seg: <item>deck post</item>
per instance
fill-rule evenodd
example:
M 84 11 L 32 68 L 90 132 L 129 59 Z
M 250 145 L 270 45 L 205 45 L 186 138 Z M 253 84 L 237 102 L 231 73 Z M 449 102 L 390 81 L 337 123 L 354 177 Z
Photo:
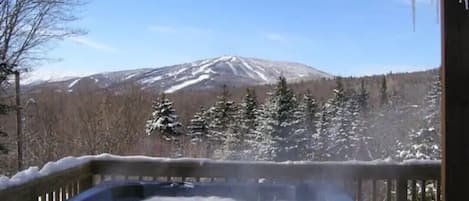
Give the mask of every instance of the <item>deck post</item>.
M 442 119 L 441 123 L 443 156 L 442 167 L 442 177 L 443 197 L 445 201 L 462 200 L 469 200 L 469 194 L 466 192 L 469 187 L 469 126 L 467 125 L 469 121 L 469 96 L 468 92 L 469 80 L 469 11 L 465 9 L 464 3 L 461 4 L 459 0 L 442 0 L 442 11 L 443 15 L 442 32 L 442 84 L 443 88 L 442 103 Z

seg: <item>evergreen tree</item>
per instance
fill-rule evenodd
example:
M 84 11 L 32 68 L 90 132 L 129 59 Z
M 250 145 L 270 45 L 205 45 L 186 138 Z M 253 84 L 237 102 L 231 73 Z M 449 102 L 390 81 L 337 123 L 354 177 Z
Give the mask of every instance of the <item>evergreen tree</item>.
M 387 88 L 387 84 L 386 77 L 384 74 L 381 81 L 380 96 L 380 104 L 382 107 L 386 105 L 387 103 L 388 105 L 388 99 Z
M 277 119 L 279 124 L 277 125 L 278 131 L 273 133 L 274 134 L 273 138 L 278 146 L 277 149 L 277 156 L 274 160 L 278 161 L 293 160 L 297 159 L 299 157 L 298 148 L 298 144 L 302 137 L 302 133 L 298 133 L 298 127 L 301 121 L 297 118 L 295 114 L 298 106 L 296 98 L 293 93 L 293 92 L 288 86 L 285 77 L 280 77 L 274 94 L 273 101 L 277 106 L 277 111 L 275 111 L 277 114 Z
M 197 143 L 206 142 L 207 140 L 208 129 L 208 125 L 205 114 L 206 112 L 202 106 L 199 111 L 200 112 L 195 113 L 193 117 L 190 121 L 190 125 L 188 127 L 188 134 L 191 138 L 192 143 Z
M 217 97 L 217 101 L 214 106 L 210 108 L 209 113 L 209 119 L 208 126 L 209 124 L 208 139 L 209 143 L 213 150 L 209 150 L 209 157 L 213 155 L 213 151 L 217 151 L 217 157 L 226 157 L 225 149 L 231 149 L 228 143 L 233 143 L 239 139 L 239 133 L 237 128 L 238 124 L 236 120 L 237 113 L 237 108 L 234 102 L 229 99 L 231 95 L 225 84 L 223 87 L 221 95 Z M 229 140 L 227 143 L 227 139 Z
M 255 143 L 256 138 L 253 132 L 257 125 L 258 116 L 259 110 L 258 106 L 257 97 L 254 89 L 247 88 L 243 103 L 241 105 L 239 117 L 240 123 L 240 128 L 241 145 L 244 153 L 247 154 L 250 148 L 249 144 Z
M 401 150 L 399 150 L 399 158 L 404 160 L 409 159 L 428 159 L 435 160 L 441 158 L 440 139 L 441 135 L 440 134 L 439 122 L 440 116 L 439 109 L 440 111 L 441 84 L 439 79 L 436 79 L 433 83 L 430 90 L 426 96 L 423 103 L 422 112 L 419 116 L 423 117 L 417 129 L 411 130 L 409 136 L 410 140 L 408 144 Z
M 357 141 L 356 134 L 354 122 L 357 116 L 356 101 L 345 94 L 345 91 L 343 87 L 342 81 L 339 77 L 337 80 L 337 86 L 334 90 L 333 97 L 329 99 L 326 105 L 326 110 L 328 116 L 332 117 L 331 122 L 328 133 L 330 138 L 332 141 L 331 146 L 328 151 L 330 151 L 332 155 L 332 160 L 349 160 L 353 158 L 353 152 L 357 145 Z
M 254 135 L 254 140 L 249 141 L 249 146 L 252 150 L 249 152 L 254 160 L 265 160 L 269 161 L 274 160 L 277 156 L 277 140 L 274 140 L 274 134 L 277 130 L 279 124 L 276 118 L 277 105 L 272 99 L 273 97 L 271 93 L 269 97 L 266 101 L 265 104 L 261 105 L 258 117 L 256 119 L 258 123 L 253 131 L 252 137 Z
M 165 140 L 171 140 L 181 134 L 181 130 L 182 124 L 178 120 L 175 109 L 173 107 L 173 103 L 168 99 L 163 92 L 160 97 L 157 101 L 152 104 L 153 112 L 150 118 L 147 122 L 146 129 L 147 135 L 151 135 L 155 132 L 159 132 Z
M 363 78 L 361 81 L 359 93 L 357 98 L 359 99 L 357 100 L 360 108 L 361 113 L 365 115 L 365 116 L 368 114 L 369 110 L 369 106 L 368 102 L 369 98 L 369 94 L 365 86 L 365 81 Z
M 316 125 L 317 130 L 312 139 L 314 142 L 312 146 L 313 154 L 309 157 L 313 160 L 318 161 L 322 161 L 329 160 L 332 156 L 330 152 L 329 153 L 329 149 L 331 146 L 331 142 L 329 138 L 330 133 L 329 132 L 330 123 L 331 119 L 329 115 L 328 116 L 328 111 L 326 106 L 322 106 L 319 115 L 319 119 Z
M 298 129 L 301 122 L 296 116 L 298 109 L 296 98 L 291 89 L 288 88 L 286 80 L 284 77 L 280 77 L 274 92 L 269 98 L 264 106 L 263 106 L 261 118 L 255 132 L 257 137 L 262 139 L 260 148 L 264 159 L 277 161 L 294 160 L 299 157 L 299 152 L 298 145 L 300 142 L 303 135 Z
M 156 133 L 160 135 L 164 140 L 171 141 L 176 144 L 177 151 L 173 154 L 178 157 L 182 154 L 181 150 L 181 146 L 180 142 L 178 138 L 181 134 L 182 124 L 178 121 L 178 117 L 174 108 L 173 107 L 173 103 L 168 99 L 164 93 L 162 93 L 158 100 L 154 102 L 152 107 L 153 111 L 150 118 L 147 122 L 146 127 L 146 133 L 149 135 Z
M 312 145 L 313 147 L 313 137 L 317 131 L 317 127 L 316 129 L 318 118 L 318 108 L 316 100 L 312 96 L 310 90 L 307 90 L 306 94 L 304 94 L 301 102 L 299 106 L 299 115 L 297 118 L 301 120 L 301 128 L 298 130 L 303 132 L 303 136 L 302 139 L 298 145 L 300 154 L 299 158 L 304 159 L 311 159 L 314 151 Z
M 353 119 L 353 130 L 355 134 L 357 142 L 357 145 L 353 159 L 360 160 L 371 160 L 375 159 L 374 152 L 375 143 L 374 138 L 370 135 L 369 130 L 369 126 L 370 122 L 368 112 L 369 112 L 368 103 L 369 95 L 367 89 L 366 91 L 364 80 L 362 80 L 360 88 L 359 93 L 354 96 L 353 95 L 351 99 L 352 105 L 351 110 L 353 114 L 354 121 Z
M 336 141 L 343 140 L 339 137 L 346 134 L 340 134 L 339 132 L 345 132 L 344 117 L 345 105 L 346 99 L 345 92 L 342 81 L 342 77 L 336 77 L 336 86 L 333 92 L 333 96 L 329 100 L 325 102 L 321 110 L 320 115 L 320 119 L 317 125 L 317 132 L 313 139 L 316 142 L 313 148 L 315 151 L 313 158 L 315 160 L 338 160 L 338 155 L 337 151 L 342 148 L 342 144 L 336 144 Z
M 299 106 L 299 108 L 302 113 L 303 124 L 307 131 L 311 133 L 312 134 L 316 132 L 316 122 L 318 118 L 317 116 L 318 110 L 318 106 L 316 101 L 311 94 L 311 90 L 307 90 L 307 91 L 303 96 L 302 100 Z

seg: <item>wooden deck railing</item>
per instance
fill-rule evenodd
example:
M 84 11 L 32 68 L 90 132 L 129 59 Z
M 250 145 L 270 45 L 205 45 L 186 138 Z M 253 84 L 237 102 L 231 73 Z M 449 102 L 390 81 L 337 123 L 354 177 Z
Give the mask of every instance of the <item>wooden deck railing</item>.
M 309 181 L 322 182 L 334 182 L 341 181 L 342 186 L 357 200 L 392 200 L 401 201 L 410 200 L 414 201 L 439 200 L 440 196 L 440 164 L 436 162 L 422 163 L 378 164 L 364 162 L 354 163 L 327 162 L 287 163 L 261 162 L 247 162 L 200 160 L 170 160 L 166 161 L 136 160 L 131 161 L 107 159 L 103 160 L 96 159 L 76 167 L 51 174 L 17 186 L 10 187 L 0 191 L 0 199 L 7 201 L 58 201 L 65 200 L 103 181 L 112 180 L 170 181 L 219 182 L 233 181 L 238 182 L 257 182 L 261 179 L 267 182 L 305 182 Z M 435 191 L 427 193 L 426 188 L 421 188 L 423 183 L 434 186 Z

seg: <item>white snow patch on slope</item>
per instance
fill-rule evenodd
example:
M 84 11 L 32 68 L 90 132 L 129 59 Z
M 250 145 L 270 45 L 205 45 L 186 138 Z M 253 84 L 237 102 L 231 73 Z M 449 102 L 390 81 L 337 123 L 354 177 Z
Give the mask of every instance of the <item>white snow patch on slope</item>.
M 208 63 L 206 64 L 205 64 L 199 67 L 199 68 L 192 72 L 192 75 L 196 75 L 201 73 L 207 70 L 208 67 L 214 63 Z
M 124 80 L 126 80 L 136 76 L 137 74 L 138 73 L 135 73 L 131 74 L 125 77 Z
M 185 76 L 181 77 L 175 80 L 178 82 L 187 80 L 191 78 L 193 78 L 193 76 Z
M 150 77 L 145 79 L 141 81 L 142 84 L 146 84 L 153 83 L 157 81 L 162 79 L 164 77 L 160 76 L 155 76 L 157 77 Z
M 264 72 L 266 72 L 266 71 L 262 66 L 256 65 L 254 66 Z
M 202 74 L 204 75 L 201 75 L 195 79 L 185 81 L 185 82 L 175 85 L 171 87 L 166 90 L 165 89 L 165 93 L 172 93 L 176 91 L 186 87 L 197 83 L 210 78 L 210 75 L 206 74 Z
M 230 67 L 232 71 L 235 75 L 239 75 L 238 71 L 237 70 L 232 64 L 233 63 L 227 62 L 225 63 Z
M 191 197 L 160 197 L 156 196 L 148 199 L 142 200 L 145 201 L 236 201 L 236 200 L 229 198 L 213 197 L 215 196 L 207 197 L 201 197 L 197 196 Z
M 79 78 L 75 80 L 68 85 L 68 88 L 72 88 L 77 82 L 78 84 L 78 81 L 82 78 Z
M 241 59 L 242 64 L 255 73 L 262 79 L 266 81 L 268 81 L 268 78 L 262 73 L 257 70 L 256 70 L 243 59 Z
M 168 73 L 167 75 L 170 77 L 175 76 L 187 70 L 189 68 L 184 68 L 177 70 L 178 71 Z
M 208 60 L 201 62 L 201 64 L 202 66 L 196 70 L 191 73 L 194 75 L 195 75 L 199 74 L 203 72 L 207 73 L 214 72 L 213 70 L 209 69 L 208 68 L 208 67 L 217 63 L 218 62 L 223 61 L 229 59 L 231 59 L 231 57 L 223 56 L 224 57 L 215 58 L 217 59 Z
M 235 62 L 237 59 L 237 57 L 233 56 L 232 56 L 230 60 L 231 62 Z

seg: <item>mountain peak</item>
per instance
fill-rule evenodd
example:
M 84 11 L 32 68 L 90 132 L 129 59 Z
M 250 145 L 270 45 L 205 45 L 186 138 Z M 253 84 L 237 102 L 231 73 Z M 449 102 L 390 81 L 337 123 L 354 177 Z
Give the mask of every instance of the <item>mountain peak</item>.
M 181 90 L 199 90 L 215 88 L 225 84 L 232 86 L 244 86 L 275 83 L 280 75 L 290 81 L 309 80 L 324 78 L 330 78 L 333 76 L 306 65 L 292 62 L 274 61 L 230 55 L 224 55 L 218 57 L 210 58 L 182 64 L 158 68 L 148 69 L 141 69 L 104 73 L 102 73 L 58 83 L 48 82 L 47 84 L 63 85 L 67 91 L 73 91 L 73 88 L 80 86 L 80 82 L 93 84 L 98 87 L 103 88 L 111 87 L 130 82 L 134 82 L 142 86 L 142 88 L 150 88 L 156 91 L 171 93 Z M 85 78 L 90 78 L 94 82 L 85 82 Z

